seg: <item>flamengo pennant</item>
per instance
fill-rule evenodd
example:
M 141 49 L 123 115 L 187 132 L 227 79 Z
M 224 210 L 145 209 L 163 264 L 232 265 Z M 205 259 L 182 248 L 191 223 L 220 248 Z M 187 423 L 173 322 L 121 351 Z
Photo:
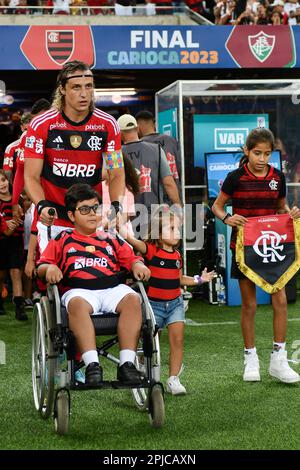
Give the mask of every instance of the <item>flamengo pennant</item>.
M 236 259 L 240 270 L 251 280 L 257 285 L 267 292 L 271 294 L 276 292 L 284 287 L 300 268 L 300 219 L 294 220 L 287 214 L 255 217 L 248 218 L 248 222 L 243 227 L 239 228 L 236 247 Z

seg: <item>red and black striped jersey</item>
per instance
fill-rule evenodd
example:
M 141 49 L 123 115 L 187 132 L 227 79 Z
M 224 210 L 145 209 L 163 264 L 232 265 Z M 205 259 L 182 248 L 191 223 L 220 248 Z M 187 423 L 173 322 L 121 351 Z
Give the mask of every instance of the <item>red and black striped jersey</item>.
M 232 201 L 233 214 L 236 213 L 245 217 L 250 217 L 268 215 L 276 214 L 279 199 L 285 198 L 286 194 L 286 186 L 284 174 L 270 165 L 268 167 L 268 172 L 266 176 L 258 177 L 251 172 L 246 163 L 242 167 L 228 174 L 221 187 L 222 192 L 231 197 Z M 235 247 L 236 229 L 232 231 L 231 248 Z
M 141 257 L 135 255 L 131 247 L 120 237 L 116 233 L 102 232 L 96 233 L 88 236 L 80 234 L 75 230 L 67 230 L 60 233 L 54 240 L 50 240 L 46 248 L 43 252 L 37 264 L 54 264 L 58 266 L 63 274 L 63 279 L 61 282 L 61 290 L 64 292 L 72 288 L 83 288 L 92 290 L 109 288 L 120 284 L 120 271 L 122 267 L 130 271 L 133 264 L 137 261 L 144 261 Z
M 22 135 L 20 139 L 19 146 L 17 153 L 18 153 L 15 164 L 15 172 L 13 182 L 12 203 L 13 205 L 18 204 L 19 199 L 24 188 L 24 149 L 26 140 L 27 130 Z
M 12 215 L 12 200 L 6 201 L 0 199 L 0 214 L 2 218 L 6 225 L 6 221 L 12 220 L 13 216 Z M 23 225 L 19 225 L 12 233 L 10 236 L 18 237 L 22 237 L 24 230 Z M 4 233 L 0 233 L 0 238 L 6 238 L 6 234 L 5 236 Z
M 5 234 L 4 233 L 7 229 L 7 225 L 4 219 L 0 213 L 0 239 L 4 237 L 1 236 Z
M 20 139 L 18 139 L 7 146 L 5 150 L 3 162 L 3 170 L 7 172 L 12 172 L 13 176 L 14 176 L 16 169 L 16 161 L 18 154 L 19 149 Z
M 79 183 L 89 184 L 101 194 L 101 176 L 103 159 L 106 166 L 110 170 L 123 167 L 123 161 L 121 149 L 121 143 L 119 126 L 113 117 L 106 113 L 97 109 L 87 115 L 85 119 L 78 123 L 72 122 L 63 112 L 61 113 L 53 108 L 33 119 L 28 128 L 25 147 L 25 159 L 33 158 L 43 160 L 43 167 L 41 177 L 41 184 L 44 190 L 46 200 L 53 202 L 53 206 L 57 208 L 58 217 L 55 221 L 55 225 L 73 226 L 67 216 L 64 204 L 64 197 L 67 190 L 72 184 Z
M 151 272 L 151 276 L 149 280 L 147 294 L 149 299 L 159 301 L 166 301 L 175 299 L 181 295 L 180 282 L 180 273 L 182 266 L 182 258 L 180 253 L 176 250 L 170 252 L 158 247 L 154 244 L 146 243 L 147 251 L 144 257 Z

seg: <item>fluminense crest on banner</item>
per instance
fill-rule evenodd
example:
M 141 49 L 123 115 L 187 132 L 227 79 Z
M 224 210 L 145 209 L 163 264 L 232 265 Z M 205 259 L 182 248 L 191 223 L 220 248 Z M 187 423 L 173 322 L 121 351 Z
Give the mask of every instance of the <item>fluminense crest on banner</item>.
M 254 217 L 248 218 L 248 222 L 244 226 L 239 228 L 238 232 L 236 248 L 236 259 L 240 270 L 251 280 L 257 285 L 270 294 L 273 294 L 284 287 L 300 268 L 300 219 L 294 220 L 287 214 L 275 215 Z
M 275 43 L 275 35 L 269 35 L 262 31 L 255 35 L 248 35 L 248 41 L 250 49 L 253 55 L 262 63 L 269 57 L 273 50 Z

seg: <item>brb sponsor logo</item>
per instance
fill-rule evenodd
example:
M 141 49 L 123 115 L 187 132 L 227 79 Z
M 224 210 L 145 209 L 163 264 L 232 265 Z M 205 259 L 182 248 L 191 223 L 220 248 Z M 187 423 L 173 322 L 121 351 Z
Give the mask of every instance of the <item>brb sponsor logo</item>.
M 94 164 L 88 164 L 90 165 L 83 164 L 79 164 L 59 163 L 57 162 L 53 164 L 53 174 L 60 177 L 90 177 L 94 175 L 96 169 L 96 165 Z
M 215 128 L 214 133 L 214 145 L 216 150 L 224 150 L 228 151 L 233 150 L 239 150 L 245 144 L 248 133 L 248 128 Z
M 77 269 L 82 269 L 88 267 L 94 267 L 92 268 L 99 267 L 107 267 L 107 259 L 105 258 L 79 258 L 75 260 L 74 265 L 74 269 L 79 270 Z

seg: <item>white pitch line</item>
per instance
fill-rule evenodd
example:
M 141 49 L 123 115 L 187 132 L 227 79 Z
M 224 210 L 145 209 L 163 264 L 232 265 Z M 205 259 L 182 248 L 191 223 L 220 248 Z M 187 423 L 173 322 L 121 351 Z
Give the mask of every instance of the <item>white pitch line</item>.
M 205 326 L 222 325 L 235 325 L 239 323 L 237 322 L 230 321 L 226 322 L 215 322 L 203 323 L 199 323 L 187 318 L 186 320 L 186 324 L 190 326 Z
M 191 326 L 205 326 L 224 325 L 235 325 L 239 323 L 239 322 L 230 321 L 226 322 L 217 322 L 199 323 L 194 321 L 194 320 L 187 318 L 186 319 L 186 325 Z M 290 321 L 300 321 L 300 318 L 291 318 L 287 320 Z

